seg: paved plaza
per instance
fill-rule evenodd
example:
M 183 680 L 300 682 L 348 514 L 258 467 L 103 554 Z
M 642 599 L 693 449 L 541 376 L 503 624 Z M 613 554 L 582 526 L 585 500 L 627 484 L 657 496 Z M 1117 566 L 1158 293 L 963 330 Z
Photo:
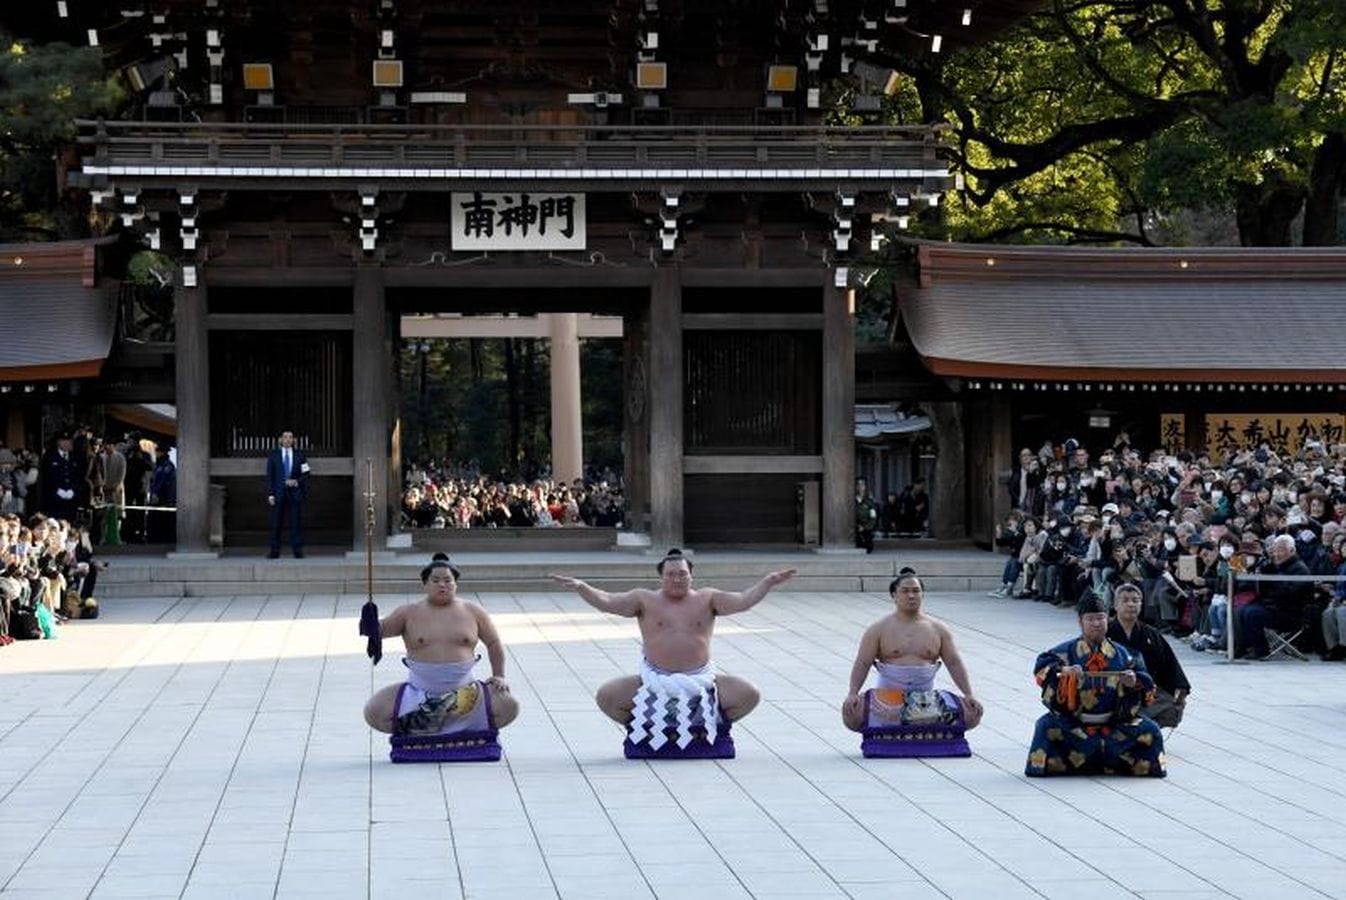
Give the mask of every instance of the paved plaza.
M 1234 665 L 1179 647 L 1195 691 L 1186 722 L 1169 739 L 1167 780 L 1027 779 L 1022 773 L 1033 721 L 1042 710 L 1030 675 L 1035 654 L 1069 636 L 1077 623 L 1069 611 L 971 594 L 932 594 L 926 608 L 952 624 L 986 712 L 969 760 L 865 760 L 837 714 L 859 634 L 891 606 L 881 594 L 776 592 L 750 613 L 720 622 L 715 645 L 718 666 L 756 681 L 764 703 L 735 730 L 739 758 L 721 762 L 628 762 L 621 757 L 620 732 L 593 707 L 592 693 L 607 677 L 635 671 L 639 653 L 634 622 L 597 615 L 571 593 L 481 594 L 509 646 L 509 677 L 524 711 L 502 735 L 506 757 L 501 763 L 393 766 L 384 736 L 372 735 L 359 715 L 367 694 L 401 675 L 399 641 L 372 670 L 354 626 L 362 596 L 324 594 L 109 600 L 100 621 L 67 624 L 58 640 L 0 647 L 0 897 L 6 898 L 546 898 L 1085 898 L 1346 897 L 1346 666 L 1292 661 Z M 384 614 L 403 598 L 383 596 Z

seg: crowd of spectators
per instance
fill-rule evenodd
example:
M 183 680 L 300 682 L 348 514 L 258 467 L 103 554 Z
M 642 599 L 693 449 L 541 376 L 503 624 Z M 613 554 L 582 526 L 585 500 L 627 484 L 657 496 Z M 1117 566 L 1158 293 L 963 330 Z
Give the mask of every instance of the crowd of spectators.
M 68 619 L 97 617 L 98 607 L 94 594 L 99 570 L 107 565 L 94 559 L 96 549 L 129 541 L 172 541 L 173 517 L 172 512 L 127 512 L 127 507 L 174 507 L 176 500 L 176 469 L 167 449 L 135 436 L 98 438 L 87 428 L 58 434 L 41 455 L 27 449 L 0 446 L 0 646 L 16 639 L 55 638 L 59 623 Z
M 591 472 L 569 484 L 557 482 L 544 471 L 531 478 L 484 475 L 477 464 L 445 462 L 414 463 L 407 468 L 402 499 L 403 523 L 409 527 L 432 528 L 574 527 L 621 527 L 625 518 L 625 504 L 618 477 L 613 471 Z
M 26 518 L 16 514 L 0 515 L 0 645 L 26 639 L 55 638 L 58 623 L 71 618 L 92 618 L 98 615 L 98 607 L 94 595 L 98 572 L 105 564 L 94 561 L 94 549 L 87 527 L 75 527 L 65 520 L 49 518 L 39 513 Z
M 1236 611 L 1236 641 L 1243 657 L 1264 658 L 1269 651 L 1263 628 L 1294 635 L 1297 648 L 1336 661 L 1346 655 L 1346 446 L 1308 438 L 1298 453 L 1276 453 L 1266 444 L 1221 453 L 1140 451 L 1124 433 L 1095 457 L 1077 442 L 1020 451 L 1008 483 L 1012 511 L 999 528 L 996 543 L 1008 553 L 1001 588 L 991 594 L 1072 606 L 1089 590 L 1109 605 L 1119 584 L 1135 584 L 1143 590 L 1143 620 L 1164 632 L 1188 639 L 1195 649 L 1223 648 L 1230 608 Z M 1340 576 L 1313 582 L 1239 580 L 1246 574 Z

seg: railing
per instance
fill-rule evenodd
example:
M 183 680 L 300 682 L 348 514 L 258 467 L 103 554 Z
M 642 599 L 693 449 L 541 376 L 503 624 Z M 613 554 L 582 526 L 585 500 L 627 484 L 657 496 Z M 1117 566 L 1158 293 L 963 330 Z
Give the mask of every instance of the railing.
M 507 167 L 621 169 L 626 168 L 805 169 L 845 167 L 927 169 L 935 167 L 940 155 L 939 130 L 926 127 L 724 126 L 407 125 L 256 123 L 101 122 L 79 121 L 79 142 L 92 150 L 95 161 L 114 164 L 145 163 L 167 166 L 259 165 L 279 168 L 329 166 L 397 166 L 409 169 Z
M 1331 584 L 1341 580 L 1337 575 L 1294 575 L 1251 573 L 1237 573 L 1230 571 L 1226 580 L 1226 600 L 1228 604 L 1225 639 L 1226 643 L 1226 660 L 1233 663 L 1236 657 L 1236 630 L 1239 626 L 1238 619 L 1238 610 L 1234 608 L 1235 586 L 1246 583 L 1257 584 L 1263 582 L 1310 583 L 1315 586 Z

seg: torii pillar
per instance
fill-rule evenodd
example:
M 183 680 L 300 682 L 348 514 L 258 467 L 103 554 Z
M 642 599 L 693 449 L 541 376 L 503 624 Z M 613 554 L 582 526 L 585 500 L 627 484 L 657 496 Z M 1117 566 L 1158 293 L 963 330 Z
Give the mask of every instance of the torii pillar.
M 551 460 L 553 481 L 568 485 L 583 475 L 582 420 L 581 413 L 581 377 L 578 334 L 578 316 L 574 313 L 556 313 L 547 315 L 550 341 Z

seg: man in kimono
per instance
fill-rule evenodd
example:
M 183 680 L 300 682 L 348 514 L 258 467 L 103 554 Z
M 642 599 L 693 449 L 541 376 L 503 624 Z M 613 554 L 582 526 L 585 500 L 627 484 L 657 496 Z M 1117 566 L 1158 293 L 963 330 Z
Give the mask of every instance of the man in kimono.
M 1143 594 L 1139 586 L 1130 583 L 1120 585 L 1114 590 L 1113 601 L 1116 611 L 1116 618 L 1108 627 L 1107 638 L 1141 657 L 1156 686 L 1154 694 L 1141 713 L 1163 727 L 1176 727 L 1181 721 L 1191 686 L 1180 663 L 1164 635 L 1155 628 L 1141 621 L 1140 616 L 1143 603 Z
M 1048 711 L 1037 722 L 1026 766 L 1027 776 L 1082 774 L 1116 774 L 1159 777 L 1165 776 L 1162 736 L 1158 725 L 1140 712 L 1155 685 L 1141 658 L 1107 638 L 1108 618 L 1103 602 L 1089 592 L 1077 607 L 1082 634 L 1039 655 L 1034 673 Z

